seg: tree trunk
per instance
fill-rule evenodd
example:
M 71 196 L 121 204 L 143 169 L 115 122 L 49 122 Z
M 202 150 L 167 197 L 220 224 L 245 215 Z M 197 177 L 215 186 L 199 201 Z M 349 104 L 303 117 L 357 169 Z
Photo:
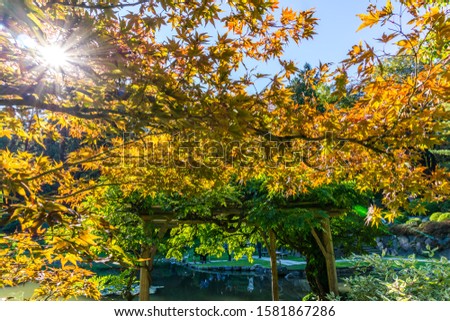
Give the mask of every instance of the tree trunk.
M 310 233 L 306 233 L 302 231 L 297 231 L 282 240 L 290 245 L 294 249 L 303 254 L 306 258 L 306 262 L 305 273 L 312 292 L 322 300 L 326 300 L 326 295 L 331 292 L 338 294 L 337 277 L 334 252 L 333 244 L 331 234 L 330 221 L 327 217 L 322 223 L 323 233 L 318 233 L 312 226 Z
M 150 288 L 151 284 L 150 273 L 150 268 L 149 264 L 151 263 L 150 260 L 151 251 L 150 246 L 144 244 L 142 250 L 141 259 L 142 259 L 146 260 L 141 262 L 140 273 L 140 286 L 139 301 L 149 301 L 150 299 Z
M 271 228 L 269 231 L 269 247 L 268 251 L 269 251 L 271 265 L 272 283 L 272 300 L 275 301 L 279 301 L 279 297 L 278 276 L 277 262 L 276 251 L 276 237 L 274 232 Z
M 329 288 L 329 292 L 338 295 L 338 283 L 336 266 L 334 250 L 329 218 L 325 218 L 322 223 L 323 229 L 323 243 L 325 248 L 326 254 L 325 256 L 327 272 Z
M 306 263 L 305 272 L 307 280 L 312 292 L 316 295 L 322 300 L 324 300 L 328 290 L 328 283 L 326 266 L 326 262 L 325 258 L 319 248 L 316 246 L 308 246 L 301 249 L 306 258 Z M 312 237 L 310 240 L 312 245 L 313 245 L 315 241 Z
M 152 238 L 152 245 L 144 244 L 142 248 L 142 252 L 141 259 L 146 260 L 141 263 L 140 274 L 140 288 L 139 301 L 150 301 L 150 289 L 152 282 L 151 273 L 153 270 L 153 265 L 156 254 L 158 248 L 157 244 L 164 236 L 168 229 L 168 225 L 160 226 L 158 233 L 155 233 L 153 224 L 148 221 L 144 221 L 144 231 L 147 237 Z

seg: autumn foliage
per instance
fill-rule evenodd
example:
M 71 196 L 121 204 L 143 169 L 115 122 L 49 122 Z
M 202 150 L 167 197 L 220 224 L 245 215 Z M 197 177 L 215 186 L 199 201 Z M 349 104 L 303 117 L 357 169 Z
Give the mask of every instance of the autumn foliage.
M 448 140 L 450 77 L 450 32 L 449 9 L 442 1 L 402 0 L 379 7 L 372 5 L 361 16 L 361 29 L 378 25 L 389 26 L 378 41 L 394 46 L 393 52 L 381 54 L 367 44 L 355 44 L 344 61 L 335 70 L 325 63 L 310 71 L 305 77 L 313 90 L 325 85 L 332 90 L 325 103 L 312 96 L 296 103 L 289 82 L 299 70 L 294 62 L 283 57 L 287 44 L 313 38 L 317 21 L 312 10 L 296 12 L 289 8 L 281 8 L 277 0 L 106 1 L 26 0 L 0 3 L 0 159 L 0 201 L 3 224 L 18 222 L 13 232 L 0 235 L 0 286 L 14 285 L 29 281 L 41 283 L 35 298 L 63 298 L 85 295 L 98 299 L 100 294 L 89 277 L 92 273 L 79 265 L 106 253 L 110 260 L 128 260 L 114 238 L 114 228 L 84 203 L 88 197 L 101 199 L 107 188 L 117 185 L 126 196 L 134 192 L 154 196 L 161 192 L 193 195 L 228 184 L 232 178 L 242 183 L 265 176 L 270 194 L 292 196 L 328 184 L 353 181 L 358 190 L 382 193 L 383 207 L 371 206 L 367 221 L 378 226 L 383 218 L 391 222 L 403 210 L 424 215 L 423 201 L 446 200 L 450 192 L 448 171 L 438 166 L 431 170 L 424 160 L 426 151 Z M 413 72 L 400 76 L 387 70 L 388 61 L 394 58 L 413 61 Z M 59 65 L 45 61 L 41 48 L 57 44 L 68 57 Z M 259 73 L 257 68 L 248 67 L 269 61 L 278 65 L 279 70 L 269 75 Z M 48 151 L 50 145 L 59 150 L 57 158 Z M 341 102 L 350 96 L 355 98 L 348 105 Z

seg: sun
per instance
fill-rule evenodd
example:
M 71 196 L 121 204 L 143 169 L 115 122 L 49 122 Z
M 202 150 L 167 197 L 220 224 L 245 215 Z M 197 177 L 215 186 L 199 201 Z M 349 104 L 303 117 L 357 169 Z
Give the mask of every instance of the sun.
M 51 44 L 53 45 L 39 46 L 38 49 L 38 53 L 44 64 L 48 67 L 55 69 L 63 69 L 68 66 L 69 62 L 69 56 L 67 52 L 63 47 L 57 45 Z
M 48 69 L 59 70 L 65 69 L 72 61 L 73 57 L 70 53 L 71 50 L 67 44 L 59 44 L 55 42 L 47 43 L 40 43 L 26 34 L 20 34 L 16 39 L 20 48 L 26 49 L 33 53 L 36 59 L 40 66 Z

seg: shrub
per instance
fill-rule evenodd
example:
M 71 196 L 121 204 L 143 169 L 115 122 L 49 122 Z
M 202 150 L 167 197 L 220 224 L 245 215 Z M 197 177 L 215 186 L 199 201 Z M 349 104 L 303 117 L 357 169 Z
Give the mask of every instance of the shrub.
M 450 213 L 442 213 L 438 218 L 437 222 L 438 221 L 439 222 L 443 222 L 449 220 L 450 220 Z
M 433 213 L 430 217 L 430 221 L 439 222 L 443 222 L 447 220 L 450 220 L 450 212 L 443 213 L 441 212 L 435 212 L 437 213 Z
M 410 218 L 405 224 L 409 225 L 418 226 L 421 222 L 422 224 L 422 220 L 421 219 L 416 217 L 417 218 Z
M 386 259 L 379 255 L 374 254 L 370 256 L 355 256 L 358 262 L 358 269 L 354 276 L 345 279 L 345 284 L 349 289 L 347 296 L 347 300 L 360 301 L 423 301 L 434 300 L 445 301 L 450 300 L 450 265 L 447 259 L 443 257 L 439 260 L 432 260 L 425 262 L 420 262 L 413 256 L 403 259 Z
M 438 219 L 442 213 L 440 212 L 437 212 L 433 213 L 430 217 L 430 221 L 438 221 Z

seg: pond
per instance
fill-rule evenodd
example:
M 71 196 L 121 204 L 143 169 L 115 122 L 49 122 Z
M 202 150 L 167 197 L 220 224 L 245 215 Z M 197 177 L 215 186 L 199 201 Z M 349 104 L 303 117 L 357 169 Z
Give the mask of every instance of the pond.
M 156 292 L 151 295 L 151 300 L 160 301 L 230 301 L 234 300 L 247 301 L 258 301 L 271 300 L 271 274 L 265 270 L 243 272 L 225 271 L 202 271 L 172 263 L 164 263 L 156 265 L 152 275 Z M 308 291 L 307 281 L 299 277 L 298 273 L 291 273 L 285 276 L 280 276 L 279 283 L 281 300 L 300 300 Z M 24 300 L 30 298 L 37 285 L 28 283 L 20 286 L 4 288 L 0 288 L 0 298 L 13 297 L 19 300 Z M 118 297 L 114 298 L 104 298 L 120 300 L 121 298 Z M 78 298 L 78 300 L 85 300 L 85 298 Z
M 163 288 L 157 289 L 156 293 L 152 296 L 152 300 L 218 300 L 271 300 L 271 274 L 265 270 L 256 272 L 210 271 L 203 271 L 195 270 L 175 264 L 169 264 L 154 269 L 153 276 L 155 286 L 163 286 Z M 294 272 L 286 276 L 279 279 L 280 295 L 280 300 L 299 300 L 308 293 L 307 281 L 298 277 Z

